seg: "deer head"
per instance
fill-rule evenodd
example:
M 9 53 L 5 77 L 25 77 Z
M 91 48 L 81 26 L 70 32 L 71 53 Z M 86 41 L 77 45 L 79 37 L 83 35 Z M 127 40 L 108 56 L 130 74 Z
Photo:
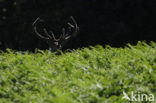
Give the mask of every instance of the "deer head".
M 79 28 L 74 18 L 71 16 L 70 18 L 72 22 L 73 23 L 68 22 L 67 25 L 68 23 L 68 30 L 64 30 L 66 29 L 64 28 L 63 27 L 59 38 L 56 38 L 53 31 L 50 30 L 49 32 L 46 28 L 43 28 L 44 35 L 43 33 L 43 35 L 38 32 L 37 29 L 37 23 L 42 22 L 44 22 L 44 20 L 43 20 L 39 18 L 38 18 L 34 21 L 33 26 L 34 31 L 39 38 L 40 36 L 40 38 L 48 43 L 50 49 L 51 47 L 52 51 L 54 51 L 58 49 L 62 49 L 62 48 L 71 38 L 76 36 L 78 34 Z

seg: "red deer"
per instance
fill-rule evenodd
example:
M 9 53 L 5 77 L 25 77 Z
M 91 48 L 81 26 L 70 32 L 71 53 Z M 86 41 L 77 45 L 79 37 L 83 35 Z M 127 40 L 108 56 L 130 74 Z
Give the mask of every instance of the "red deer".
M 62 49 L 62 48 L 71 38 L 76 36 L 78 34 L 79 28 L 74 18 L 71 16 L 70 18 L 72 22 L 73 23 L 68 22 L 67 25 L 68 23 L 68 30 L 65 30 L 65 28 L 62 28 L 62 33 L 61 33 L 59 38 L 56 38 L 54 32 L 50 30 L 49 32 L 46 28 L 43 28 L 44 33 L 43 35 L 38 32 L 37 29 L 37 23 L 42 22 L 44 21 L 38 17 L 33 23 L 33 27 L 34 31 L 38 37 L 39 37 L 44 40 L 48 43 L 49 47 L 51 50 L 52 51 L 56 51 L 58 49 Z

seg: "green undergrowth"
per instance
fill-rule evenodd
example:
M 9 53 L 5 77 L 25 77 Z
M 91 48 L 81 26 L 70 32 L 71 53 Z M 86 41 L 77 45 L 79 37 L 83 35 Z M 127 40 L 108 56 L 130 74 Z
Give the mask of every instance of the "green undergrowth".
M 135 93 L 146 93 L 147 95 L 152 94 L 156 96 L 156 43 L 152 42 L 149 45 L 144 42 L 140 42 L 135 46 L 129 45 L 123 48 L 113 48 L 109 46 L 103 47 L 99 45 L 94 47 L 85 48 L 74 50 L 71 52 L 62 53 L 61 55 L 56 55 L 56 53 L 52 53 L 49 51 L 43 51 L 39 50 L 35 53 L 27 52 L 22 53 L 8 49 L 6 53 L 1 51 L 0 56 L 0 103 L 129 103 L 129 101 L 122 99 L 123 95 L 123 91 L 127 93 L 130 97 L 132 90 Z M 141 103 L 152 103 L 149 101 L 141 101 Z

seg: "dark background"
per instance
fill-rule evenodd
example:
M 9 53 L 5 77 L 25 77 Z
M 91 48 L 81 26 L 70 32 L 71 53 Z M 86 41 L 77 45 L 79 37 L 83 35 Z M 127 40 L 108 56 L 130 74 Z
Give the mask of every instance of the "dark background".
M 7 48 L 18 50 L 29 50 L 33 51 L 36 48 L 43 49 L 47 49 L 48 45 L 43 41 L 38 38 L 33 31 L 32 24 L 37 17 L 44 19 L 49 28 L 51 28 L 55 33 L 58 38 L 62 27 L 65 26 L 71 15 L 75 18 L 80 28 L 79 34 L 68 42 L 63 49 L 86 47 L 90 45 L 98 45 L 96 44 L 105 45 L 110 45 L 114 47 L 122 47 L 128 43 L 135 44 L 139 41 L 143 41 L 144 40 L 148 42 L 151 41 L 156 41 L 154 37 L 156 33 L 155 27 L 156 21 L 156 3 L 154 3 L 154 0 L 95 0 L 0 0 L 0 50 L 4 50 Z

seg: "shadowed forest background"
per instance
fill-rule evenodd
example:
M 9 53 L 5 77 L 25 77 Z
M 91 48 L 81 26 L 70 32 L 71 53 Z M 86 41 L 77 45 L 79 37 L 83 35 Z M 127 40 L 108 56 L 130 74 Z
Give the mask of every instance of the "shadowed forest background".
M 43 41 L 36 36 L 33 30 L 32 24 L 37 17 L 44 19 L 48 28 L 52 29 L 57 38 L 61 32 L 61 28 L 68 22 L 71 15 L 75 18 L 80 28 L 79 34 L 68 42 L 63 49 L 69 49 L 89 46 L 90 45 L 98 45 L 96 44 L 104 45 L 108 44 L 114 47 L 122 47 L 127 43 L 136 44 L 138 40 L 144 41 L 142 40 L 149 41 L 156 41 L 154 37 L 156 33 L 156 29 L 154 27 L 156 23 L 156 3 L 154 3 L 154 0 L 147 1 L 143 0 L 84 0 L 41 0 L 0 0 L 0 50 L 4 50 L 7 48 L 18 50 L 29 50 L 33 51 L 35 48 L 44 49 L 48 49 L 48 45 Z

